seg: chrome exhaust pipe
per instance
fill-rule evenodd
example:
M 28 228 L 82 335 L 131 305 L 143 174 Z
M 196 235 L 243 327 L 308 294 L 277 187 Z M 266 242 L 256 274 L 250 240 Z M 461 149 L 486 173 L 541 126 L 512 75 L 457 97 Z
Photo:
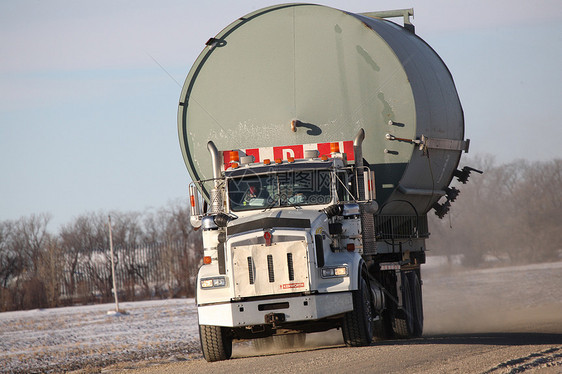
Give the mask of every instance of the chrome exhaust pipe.
M 219 152 L 213 142 L 210 140 L 207 144 L 207 147 L 211 155 L 211 159 L 213 166 L 213 170 L 214 188 L 210 192 L 210 213 L 217 213 L 221 212 L 223 208 L 222 199 L 222 195 L 220 187 L 221 169 Z
M 359 168 L 363 167 L 362 145 L 363 141 L 365 138 L 365 132 L 363 128 L 361 128 L 357 134 L 354 140 L 353 144 L 354 154 L 355 164 L 356 168 Z

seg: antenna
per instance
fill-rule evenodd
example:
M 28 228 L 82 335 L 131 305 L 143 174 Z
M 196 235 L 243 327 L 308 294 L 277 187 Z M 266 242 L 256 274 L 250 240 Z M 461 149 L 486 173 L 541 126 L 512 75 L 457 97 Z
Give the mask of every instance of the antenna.
M 180 88 L 182 87 L 178 81 L 160 64 L 154 57 L 147 52 L 144 52 L 165 72 Z

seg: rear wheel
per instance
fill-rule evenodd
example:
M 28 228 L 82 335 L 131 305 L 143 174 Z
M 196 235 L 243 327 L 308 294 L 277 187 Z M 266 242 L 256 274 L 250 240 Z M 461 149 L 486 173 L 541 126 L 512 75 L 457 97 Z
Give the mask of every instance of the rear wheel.
M 374 312 L 372 302 L 372 296 L 365 270 L 361 275 L 359 282 L 359 289 L 353 292 L 353 310 L 345 314 L 343 319 L 342 330 L 343 337 L 346 345 L 351 346 L 367 346 L 371 344 L 373 338 L 374 328 L 373 320 L 374 318 Z
M 393 338 L 392 318 L 391 313 L 387 310 L 385 310 L 380 313 L 379 318 L 374 324 L 374 332 L 373 337 L 374 341 L 380 341 Z
M 411 290 L 412 303 L 413 315 L 413 337 L 421 337 L 423 332 L 423 327 L 424 319 L 423 310 L 422 293 L 421 282 L 417 273 L 415 272 L 408 273 Z
M 393 328 L 396 338 L 405 339 L 413 337 L 414 331 L 414 314 L 412 302 L 411 288 L 409 278 L 405 273 L 401 273 L 401 286 L 402 308 L 398 310 L 393 323 Z
M 231 359 L 232 351 L 232 338 L 228 333 L 228 329 L 223 327 L 218 326 L 200 325 L 199 329 L 201 346 L 204 358 L 209 362 Z

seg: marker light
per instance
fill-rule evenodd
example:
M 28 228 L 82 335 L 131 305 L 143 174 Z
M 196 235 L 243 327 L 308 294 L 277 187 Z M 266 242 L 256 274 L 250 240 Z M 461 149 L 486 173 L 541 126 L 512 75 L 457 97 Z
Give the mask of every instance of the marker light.
M 323 161 L 327 161 L 328 160 L 328 156 L 324 154 L 321 156 L 321 160 Z
M 263 162 L 265 165 L 269 165 L 271 164 L 271 160 L 269 159 L 264 159 Z
M 275 161 L 276 164 L 281 164 L 282 163 L 282 159 L 278 158 L 276 158 Z
M 234 161 L 239 161 L 239 155 L 238 151 L 230 151 L 229 154 L 229 158 L 231 162 Z
M 330 143 L 330 147 L 331 153 L 339 153 L 340 149 L 339 151 L 339 143 L 335 142 L 336 143 Z
M 290 163 L 293 163 L 295 161 L 294 157 L 288 157 L 287 161 Z
M 191 207 L 195 207 L 195 197 L 194 195 L 190 195 L 190 201 Z
M 239 167 L 239 164 L 236 162 L 232 162 L 230 166 L 231 166 L 231 168 L 235 169 Z
M 347 251 L 350 252 L 354 252 L 355 248 L 355 244 L 353 243 L 348 243 L 346 247 Z
M 212 263 L 212 259 L 211 256 L 204 256 L 203 259 L 203 263 L 206 264 L 210 264 Z

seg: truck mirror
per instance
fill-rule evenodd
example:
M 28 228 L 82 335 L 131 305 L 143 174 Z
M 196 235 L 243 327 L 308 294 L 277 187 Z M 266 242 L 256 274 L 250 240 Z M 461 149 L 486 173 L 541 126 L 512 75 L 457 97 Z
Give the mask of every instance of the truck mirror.
M 190 222 L 193 227 L 197 229 L 201 226 L 202 213 L 201 213 L 199 193 L 195 185 L 193 183 L 189 185 L 190 205 Z

